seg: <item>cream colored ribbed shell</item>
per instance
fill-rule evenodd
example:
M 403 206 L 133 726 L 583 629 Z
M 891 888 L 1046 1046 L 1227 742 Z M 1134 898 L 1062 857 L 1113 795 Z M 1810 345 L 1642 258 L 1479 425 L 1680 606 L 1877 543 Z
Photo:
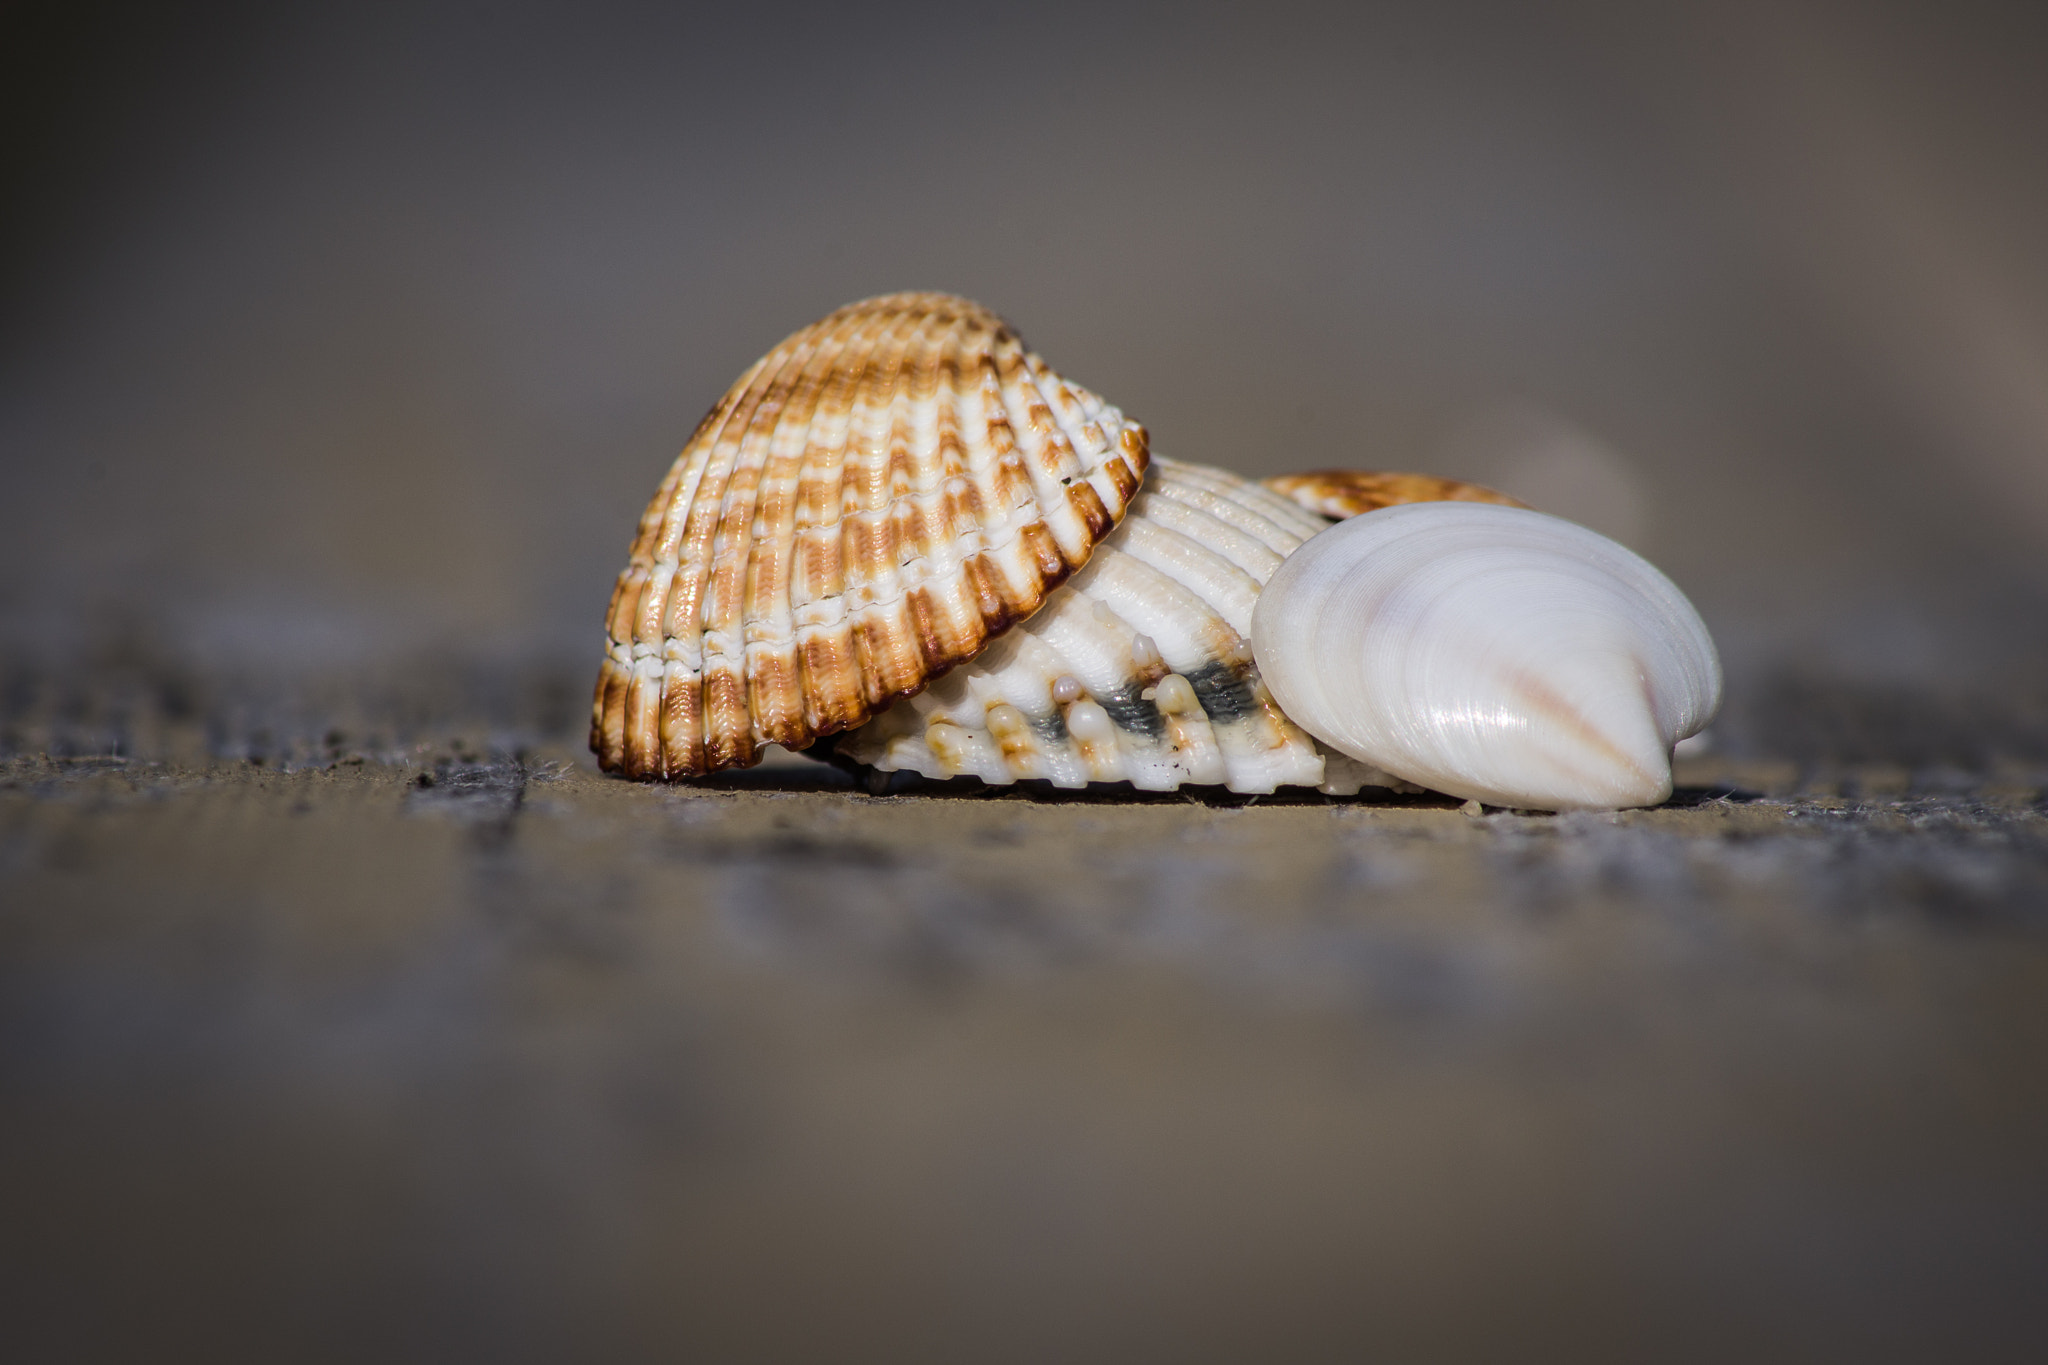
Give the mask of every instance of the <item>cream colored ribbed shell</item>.
M 1144 791 L 1211 783 L 1249 794 L 1295 784 L 1352 793 L 1362 784 L 1407 785 L 1334 752 L 1328 756 L 1274 703 L 1253 661 L 1250 639 L 1252 610 L 1263 584 L 1291 551 L 1331 523 L 1280 494 L 1222 471 L 1156 457 L 1129 515 L 1039 613 L 991 644 L 981 655 L 836 742 L 837 755 L 880 771 L 910 771 L 937 778 L 971 775 L 994 784 L 1041 778 L 1060 788 L 1123 780 Z
M 871 714 L 981 652 L 990 640 L 1039 609 L 1122 519 L 1148 464 L 1147 434 L 1113 407 L 1052 372 L 999 317 L 967 299 L 911 292 L 855 303 L 792 335 L 751 368 L 706 417 L 649 503 L 608 612 L 608 642 L 594 699 L 591 743 L 605 769 L 638 778 L 680 778 L 753 763 L 768 742 L 795 749 L 862 724 Z

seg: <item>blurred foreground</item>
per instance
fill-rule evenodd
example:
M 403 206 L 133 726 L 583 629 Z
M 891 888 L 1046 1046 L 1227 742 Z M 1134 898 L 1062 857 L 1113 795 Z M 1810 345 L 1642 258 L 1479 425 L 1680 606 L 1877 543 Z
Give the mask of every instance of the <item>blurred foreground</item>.
M 1062 799 L 931 787 L 878 799 L 800 758 L 696 788 L 642 787 L 594 775 L 573 737 L 581 700 L 542 678 L 418 677 L 345 726 L 296 729 L 198 678 L 131 669 L 124 703 L 97 680 L 13 677 L 0 739 L 0 1277 L 13 1359 L 1501 1359 L 2041 1359 L 2048 1260 L 2048 758 L 2022 730 L 1883 730 L 1960 758 L 1712 756 L 1687 762 L 1673 806 L 1615 816 L 1465 816 L 1449 801 Z M 1745 722 L 1841 744 L 1862 700 L 1779 690 Z

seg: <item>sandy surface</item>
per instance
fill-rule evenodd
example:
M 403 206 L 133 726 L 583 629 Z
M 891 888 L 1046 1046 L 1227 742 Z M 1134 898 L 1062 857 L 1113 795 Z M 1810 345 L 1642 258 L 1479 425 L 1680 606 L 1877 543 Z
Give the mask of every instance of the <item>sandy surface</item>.
M 1447 801 L 1044 799 L 1024 792 L 869 795 L 801 759 L 705 788 L 655 789 L 598 777 L 569 744 L 444 743 L 366 756 L 340 735 L 297 761 L 16 756 L 0 764 L 0 1253 L 18 1359 L 1083 1359 L 1762 1358 L 2035 1359 L 2048 1344 L 2048 823 L 2038 786 L 2008 772 L 1957 789 L 1896 764 L 1838 768 L 1825 783 L 1790 762 L 1695 760 L 1672 807 L 1610 816 L 1467 815 Z

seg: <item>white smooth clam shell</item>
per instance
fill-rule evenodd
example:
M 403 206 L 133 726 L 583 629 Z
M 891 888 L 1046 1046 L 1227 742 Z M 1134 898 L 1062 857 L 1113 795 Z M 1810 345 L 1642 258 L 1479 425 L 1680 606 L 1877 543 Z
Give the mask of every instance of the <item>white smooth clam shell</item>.
M 1664 575 L 1625 547 L 1571 522 L 1524 509 L 1473 503 L 1435 502 L 1385 508 L 1333 526 L 1302 544 L 1270 578 L 1253 614 L 1252 640 L 1259 671 L 1287 716 L 1325 744 L 1413 783 L 1490 804 L 1535 809 L 1606 809 L 1658 803 L 1671 794 L 1671 747 L 1708 723 L 1720 701 L 1721 671 L 1713 643 L 1692 605 Z

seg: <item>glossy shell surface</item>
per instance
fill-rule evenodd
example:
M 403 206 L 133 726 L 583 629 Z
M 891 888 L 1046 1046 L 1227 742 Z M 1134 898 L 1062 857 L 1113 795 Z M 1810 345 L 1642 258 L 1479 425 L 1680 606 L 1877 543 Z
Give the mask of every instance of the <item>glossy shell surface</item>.
M 1374 511 L 1317 535 L 1273 574 L 1259 600 L 1251 633 L 1262 674 L 1288 715 L 1328 745 L 1437 791 L 1501 806 L 1543 809 L 1606 809 L 1661 803 L 1672 791 L 1672 747 L 1704 726 L 1718 707 L 1723 679 L 1714 644 L 1694 608 L 1670 580 L 1627 548 L 1575 523 L 1526 509 L 1467 502 L 1429 502 Z
M 650 502 L 611 600 L 604 657 L 593 703 L 591 742 L 604 769 L 641 779 L 686 777 L 752 764 L 768 742 L 794 749 L 860 725 L 895 698 L 914 693 L 1039 609 L 1121 521 L 1149 464 L 1146 432 L 1100 398 L 1053 373 L 994 313 L 959 297 L 915 292 L 857 302 L 790 336 L 743 375 L 700 425 Z

